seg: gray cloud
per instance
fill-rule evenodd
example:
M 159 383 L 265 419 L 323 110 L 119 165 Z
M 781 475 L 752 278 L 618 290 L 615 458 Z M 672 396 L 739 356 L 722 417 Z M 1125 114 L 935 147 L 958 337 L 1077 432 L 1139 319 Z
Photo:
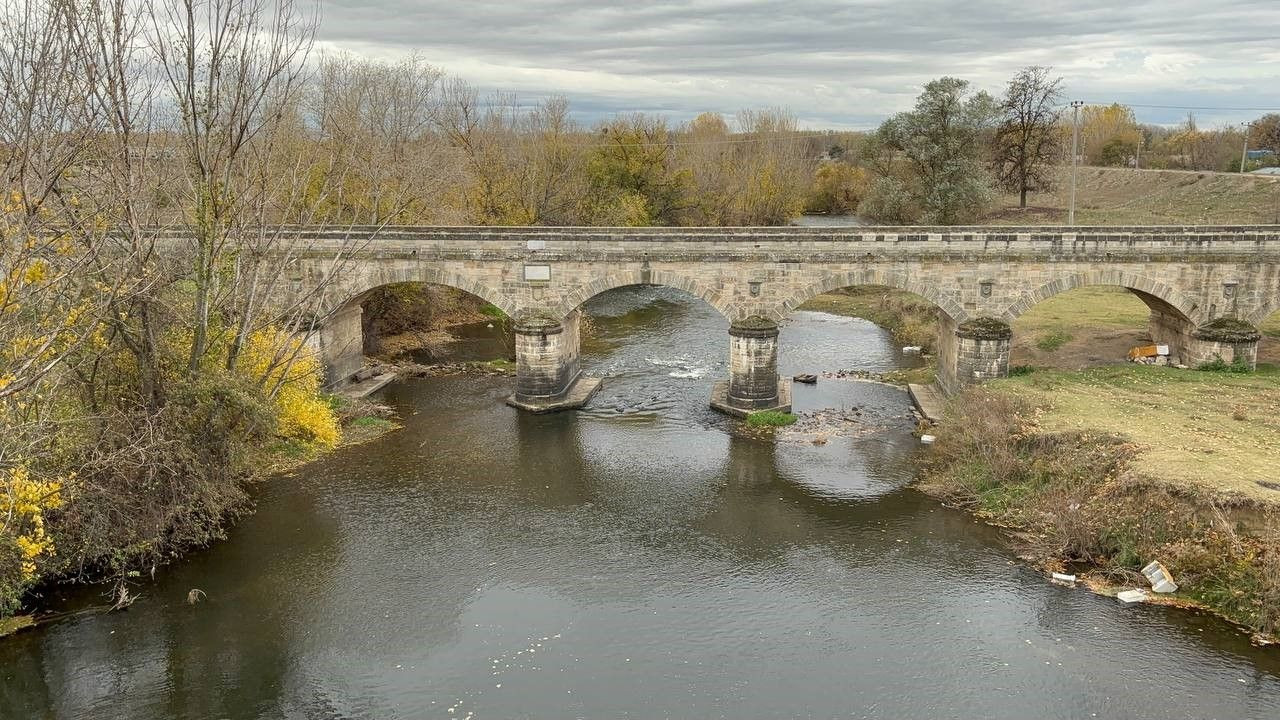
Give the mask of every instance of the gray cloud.
M 618 3 L 570 0 L 416 2 L 412 0 L 322 0 L 322 45 L 387 58 L 418 50 L 431 62 L 486 89 L 510 91 L 528 99 L 563 93 L 581 118 L 588 121 L 616 112 L 657 111 L 681 120 L 704 110 L 730 113 L 744 107 L 784 105 L 811 127 L 867 127 L 908 106 L 926 80 L 954 74 L 996 93 L 1018 68 L 1031 64 L 1053 65 L 1071 95 L 1091 101 L 1214 107 L 1280 107 L 1280 0 L 1237 0 L 1222 4 L 1193 0 L 1076 0 L 1070 3 L 1041 0 L 976 0 L 969 2 L 850 0 L 703 0 Z M 1260 114 L 1253 111 L 1197 111 L 1203 124 L 1237 122 Z M 1185 110 L 1137 108 L 1141 120 L 1168 123 L 1185 116 Z

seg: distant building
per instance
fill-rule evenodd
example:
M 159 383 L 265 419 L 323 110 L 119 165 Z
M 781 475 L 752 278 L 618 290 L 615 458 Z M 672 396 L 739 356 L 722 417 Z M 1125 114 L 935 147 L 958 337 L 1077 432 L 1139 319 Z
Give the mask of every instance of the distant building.
M 1247 158 L 1250 160 L 1261 160 L 1273 157 L 1277 154 L 1273 150 L 1267 149 L 1259 149 L 1255 150 L 1247 150 Z

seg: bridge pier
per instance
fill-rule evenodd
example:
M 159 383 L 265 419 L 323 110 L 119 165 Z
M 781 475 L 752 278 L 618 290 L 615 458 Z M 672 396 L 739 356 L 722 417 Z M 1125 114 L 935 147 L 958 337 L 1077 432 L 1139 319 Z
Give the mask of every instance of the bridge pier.
M 1219 359 L 1229 364 L 1239 362 L 1252 370 L 1256 369 L 1258 345 L 1262 334 L 1253 326 L 1243 321 L 1232 318 L 1222 317 L 1200 326 L 1184 341 L 1185 347 L 1181 360 L 1183 364 L 1193 368 Z
M 353 303 L 338 310 L 326 320 L 315 335 L 319 358 L 324 369 L 326 385 L 335 385 L 343 382 L 362 368 L 364 363 L 363 347 L 362 306 L 358 303 Z
M 1010 343 L 1012 332 L 1008 324 L 998 319 L 987 317 L 977 318 L 959 324 L 940 312 L 937 357 L 937 381 L 944 393 L 950 395 L 959 392 L 966 386 L 990 379 L 1008 376 Z
M 790 383 L 780 380 L 777 370 L 777 345 L 779 329 L 774 321 L 758 316 L 754 316 L 730 325 L 730 373 L 728 381 L 719 381 L 712 387 L 711 408 L 736 417 L 745 417 L 751 413 L 766 410 L 791 411 Z
M 516 356 L 516 385 L 514 394 L 507 399 L 507 404 L 522 410 L 540 413 L 583 407 L 601 384 L 601 379 L 581 376 L 579 351 L 580 335 L 579 331 L 580 311 L 576 310 L 560 321 L 542 316 L 529 316 L 516 319 L 514 329 Z

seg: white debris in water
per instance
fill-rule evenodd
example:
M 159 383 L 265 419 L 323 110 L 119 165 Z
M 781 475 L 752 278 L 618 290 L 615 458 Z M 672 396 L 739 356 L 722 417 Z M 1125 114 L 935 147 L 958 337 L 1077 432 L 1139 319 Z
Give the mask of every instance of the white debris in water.
M 1133 604 L 1145 601 L 1147 598 L 1147 593 L 1139 588 L 1133 590 L 1123 591 L 1117 594 L 1117 600 L 1124 604 Z
M 646 358 L 647 362 L 654 366 L 676 368 L 668 373 L 668 377 L 691 379 L 703 378 L 710 370 L 700 365 L 692 359 L 686 356 L 680 356 L 672 359 L 656 358 Z

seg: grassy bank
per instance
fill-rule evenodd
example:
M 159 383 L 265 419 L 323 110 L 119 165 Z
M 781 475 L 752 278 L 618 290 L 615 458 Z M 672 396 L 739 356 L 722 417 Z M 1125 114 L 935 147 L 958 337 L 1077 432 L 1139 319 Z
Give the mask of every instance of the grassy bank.
M 848 288 L 814 297 L 798 309 L 830 313 L 838 315 L 863 318 L 891 331 L 896 341 L 903 345 L 918 345 L 930 353 L 936 343 L 937 330 L 936 307 L 930 302 L 914 294 L 892 288 L 876 286 L 861 286 Z
M 1132 293 L 1120 287 L 1092 286 L 1072 290 L 1039 303 L 1014 321 L 1010 365 L 1073 370 L 1124 362 L 1128 349 L 1149 342 L 1148 328 L 1149 308 Z M 818 296 L 803 305 L 801 309 L 865 318 L 891 331 L 898 342 L 904 345 L 920 345 L 930 352 L 936 343 L 937 324 L 935 307 L 919 296 L 892 288 L 868 286 L 846 289 Z M 1275 313 L 1259 328 L 1265 337 L 1259 348 L 1259 362 L 1280 364 L 1280 313 Z M 912 382 L 920 382 L 914 372 Z
M 1280 224 L 1280 179 L 1258 175 L 1164 170 L 1136 170 L 1125 168 L 1082 167 L 1078 169 L 1076 223 L 1084 225 L 1244 224 Z M 1016 195 L 1003 196 L 982 223 L 987 224 L 1065 224 L 1069 202 L 1070 178 L 1068 167 L 1056 170 L 1056 186 L 1052 192 L 1032 193 L 1028 198 L 1028 208 L 1020 209 Z
M 335 449 L 362 444 L 401 427 L 390 408 L 372 402 L 365 398 L 351 398 L 340 395 L 326 395 L 340 428 L 340 439 L 332 448 L 290 439 L 279 439 L 265 449 L 263 464 L 267 475 L 276 475 L 294 470 L 325 455 Z
M 1206 607 L 1266 638 L 1280 634 L 1280 490 L 1275 470 L 1280 464 L 1280 370 L 1271 367 L 1247 376 L 1125 365 L 1078 372 L 1041 370 L 971 390 L 951 404 L 919 484 L 923 490 L 972 511 L 988 522 L 1013 529 L 1013 541 L 1028 559 L 1047 568 L 1073 568 L 1106 585 L 1146 586 L 1137 570 L 1149 561 L 1160 560 L 1171 570 L 1182 589 L 1167 601 Z

